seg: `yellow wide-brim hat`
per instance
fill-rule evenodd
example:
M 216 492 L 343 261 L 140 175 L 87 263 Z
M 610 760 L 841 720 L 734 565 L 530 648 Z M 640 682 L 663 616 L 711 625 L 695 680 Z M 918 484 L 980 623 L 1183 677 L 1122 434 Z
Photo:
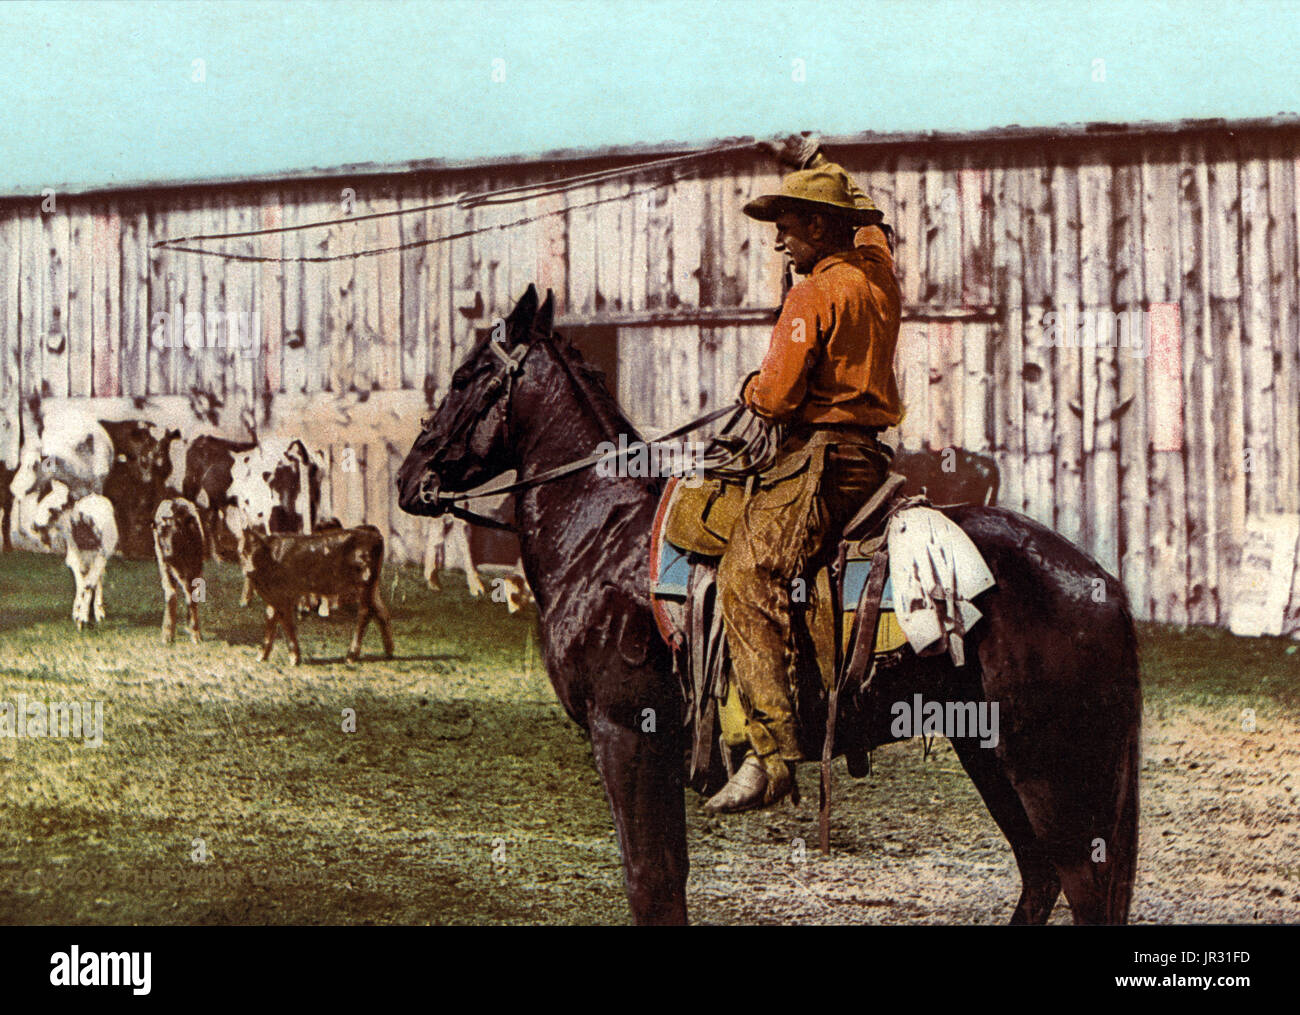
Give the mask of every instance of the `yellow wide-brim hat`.
M 787 212 L 828 214 L 837 216 L 860 226 L 876 225 L 883 221 L 883 214 L 838 165 L 827 164 L 793 172 L 784 177 L 779 194 L 761 196 L 747 203 L 743 209 L 745 214 L 757 220 L 771 222 Z

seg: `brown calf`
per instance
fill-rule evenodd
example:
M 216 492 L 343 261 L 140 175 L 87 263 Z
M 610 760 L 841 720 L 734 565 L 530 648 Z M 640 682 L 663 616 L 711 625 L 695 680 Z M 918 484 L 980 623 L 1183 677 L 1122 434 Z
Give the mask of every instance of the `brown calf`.
M 191 640 L 196 643 L 202 640 L 199 628 L 197 603 L 203 598 L 196 587 L 201 579 L 205 555 L 204 531 L 197 508 L 188 499 L 172 498 L 159 503 L 152 520 L 153 541 L 165 602 L 162 638 L 167 644 L 174 641 L 177 618 L 177 599 L 183 597 L 187 605 Z
M 368 525 L 352 529 L 333 529 L 305 535 L 289 534 L 265 535 L 246 527 L 240 539 L 240 562 L 246 576 L 266 604 L 266 631 L 260 659 L 267 660 L 274 642 L 277 624 L 284 628 L 293 664 L 299 665 L 301 658 L 296 629 L 296 606 L 305 595 L 333 596 L 357 602 L 357 624 L 347 656 L 348 662 L 359 659 L 362 637 L 373 613 L 379 625 L 386 655 L 391 658 L 394 650 L 389 613 L 378 589 L 384 550 L 383 534 L 375 527 Z

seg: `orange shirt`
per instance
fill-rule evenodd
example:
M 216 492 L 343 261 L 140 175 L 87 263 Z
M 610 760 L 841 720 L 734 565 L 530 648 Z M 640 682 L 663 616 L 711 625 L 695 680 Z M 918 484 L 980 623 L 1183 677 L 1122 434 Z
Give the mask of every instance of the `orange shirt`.
M 901 417 L 901 402 L 893 367 L 899 327 L 901 301 L 892 258 L 881 232 L 872 229 L 868 244 L 822 259 L 807 278 L 789 290 L 759 374 L 745 387 L 744 401 L 758 415 L 781 422 L 848 424 L 885 427 L 896 424 Z

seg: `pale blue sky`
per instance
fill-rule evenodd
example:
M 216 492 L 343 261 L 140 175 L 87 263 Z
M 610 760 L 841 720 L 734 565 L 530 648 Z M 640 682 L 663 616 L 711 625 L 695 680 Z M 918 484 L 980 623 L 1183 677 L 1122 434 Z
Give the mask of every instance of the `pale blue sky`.
M 1262 116 L 1300 111 L 1300 6 L 1289 0 L 1146 2 L 806 2 L 787 0 L 424 2 L 89 2 L 0 5 L 0 90 L 6 114 L 0 133 L 0 193 L 136 181 L 219 177 L 365 162 L 523 154 L 555 148 L 697 140 L 804 129 L 824 132 L 979 129 L 1004 125 Z M 505 81 L 493 81 L 493 60 L 504 60 Z M 795 60 L 805 61 L 806 81 L 794 81 Z M 204 60 L 205 81 L 195 83 L 195 60 Z

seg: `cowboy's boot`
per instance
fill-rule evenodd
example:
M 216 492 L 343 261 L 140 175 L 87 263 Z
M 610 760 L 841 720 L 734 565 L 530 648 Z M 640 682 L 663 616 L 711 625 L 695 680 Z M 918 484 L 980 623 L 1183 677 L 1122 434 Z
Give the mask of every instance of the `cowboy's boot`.
M 722 789 L 705 803 L 705 808 L 712 813 L 736 813 L 769 806 L 789 795 L 794 785 L 792 767 L 776 753 L 761 759 L 751 751 L 745 758 L 741 766 Z

